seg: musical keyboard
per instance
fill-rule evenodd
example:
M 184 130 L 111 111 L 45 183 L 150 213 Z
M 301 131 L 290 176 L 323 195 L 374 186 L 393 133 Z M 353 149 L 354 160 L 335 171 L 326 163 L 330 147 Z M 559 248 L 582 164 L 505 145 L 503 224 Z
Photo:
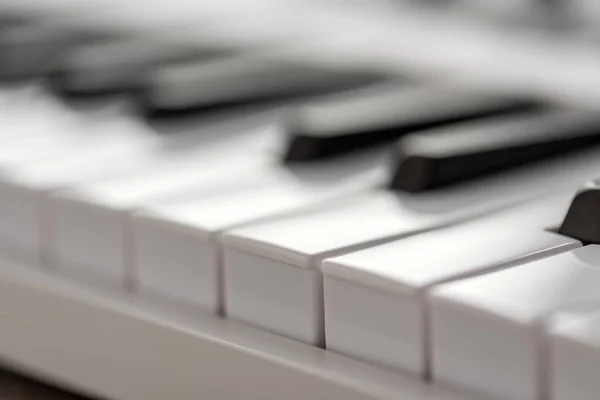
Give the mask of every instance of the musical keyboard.
M 271 398 L 462 400 L 589 400 L 600 395 L 593 372 L 600 363 L 598 340 L 600 230 L 595 216 L 599 208 L 600 116 L 577 103 L 558 104 L 534 91 L 485 91 L 451 79 L 435 79 L 388 68 L 368 68 L 345 54 L 343 63 L 325 62 L 318 50 L 302 40 L 309 32 L 296 29 L 317 13 L 290 2 L 287 14 L 292 27 L 278 36 L 266 29 L 253 38 L 242 37 L 275 16 L 260 16 L 262 11 L 286 8 L 263 3 L 228 36 L 226 26 L 252 8 L 248 4 L 230 12 L 222 5 L 192 7 L 189 17 L 179 12 L 192 5 L 177 1 L 163 21 L 159 17 L 163 4 L 129 28 L 117 25 L 133 17 L 141 2 L 124 6 L 117 22 L 118 7 L 94 16 L 88 10 L 110 4 L 100 1 L 71 10 L 66 0 L 39 5 L 7 5 L 7 24 L 0 29 L 1 68 L 0 105 L 0 362 L 5 366 L 85 394 L 114 399 Z M 350 21 L 357 10 L 373 15 L 358 4 L 338 19 Z M 203 16 L 205 38 L 193 40 L 204 31 L 189 23 Z M 335 7 L 332 1 L 322 11 L 328 22 Z M 326 30 L 315 21 L 314 38 Z

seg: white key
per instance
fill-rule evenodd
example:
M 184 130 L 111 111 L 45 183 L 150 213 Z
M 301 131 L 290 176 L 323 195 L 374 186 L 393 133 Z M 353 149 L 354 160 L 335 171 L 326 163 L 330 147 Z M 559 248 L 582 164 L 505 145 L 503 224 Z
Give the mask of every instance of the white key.
M 326 348 L 343 354 L 396 368 L 420 377 L 428 373 L 429 356 L 427 299 L 428 293 L 435 285 L 517 265 L 572 249 L 581 245 L 578 241 L 543 230 L 559 224 L 567 210 L 574 190 L 539 200 L 485 218 L 389 243 L 361 251 L 326 260 L 323 264 Z M 520 226 L 516 233 L 515 226 Z
M 63 129 L 66 125 L 75 123 L 76 119 L 73 112 L 69 112 L 55 101 L 32 85 L 13 89 L 2 89 L 2 110 L 0 114 L 3 127 L 0 137 L 4 143 L 0 150 L 0 162 L 4 163 L 11 160 L 17 160 L 26 152 L 34 153 L 38 158 L 50 153 L 50 148 L 45 151 L 39 151 L 43 145 L 50 145 L 54 142 L 59 143 L 64 139 L 72 140 L 77 136 L 71 131 Z
M 265 224 L 232 230 L 224 235 L 225 311 L 227 315 L 311 344 L 323 344 L 321 283 L 319 267 L 322 260 L 450 224 L 547 193 L 562 186 L 572 187 L 584 178 L 597 175 L 599 164 L 596 151 L 586 155 L 564 160 L 559 163 L 546 163 L 442 191 L 419 195 L 394 195 L 389 192 L 382 192 L 351 200 L 332 209 L 304 214 L 302 218 L 287 218 Z M 294 286 L 301 281 L 305 284 L 303 289 L 285 290 L 280 288 Z
M 49 200 L 53 229 L 50 246 L 56 266 L 78 274 L 85 273 L 106 279 L 121 281 L 127 278 L 128 253 L 130 212 L 158 201 L 185 195 L 189 191 L 197 193 L 212 186 L 224 185 L 226 181 L 237 181 L 261 174 L 266 165 L 274 161 L 278 153 L 272 150 L 278 145 L 279 131 L 277 126 L 263 126 L 240 135 L 223 134 L 224 138 L 218 140 L 213 137 L 195 151 L 167 152 L 161 156 L 143 160 L 142 164 L 135 173 L 126 174 L 121 178 L 80 185 L 69 190 L 50 194 Z
M 600 391 L 600 381 L 597 374 L 600 364 L 600 307 L 585 308 L 573 310 L 556 315 L 549 323 L 548 347 L 550 355 L 548 360 L 550 390 L 549 395 L 553 400 L 596 400 Z
M 3 129 L 0 138 L 3 142 L 0 152 L 0 166 L 4 167 L 22 162 L 38 161 L 60 159 L 77 148 L 93 148 L 103 143 L 114 142 L 122 142 L 126 140 L 117 132 L 105 131 L 93 128 L 99 123 L 112 118 L 122 112 L 122 103 L 116 103 L 85 112 L 77 112 L 61 103 L 42 89 L 34 85 L 17 89 L 13 93 L 12 101 L 7 97 L 8 104 L 2 111 L 2 117 Z
M 306 171 L 275 169 L 250 182 L 234 182 L 214 196 L 197 197 L 192 200 L 175 202 L 152 207 L 134 218 L 135 269 L 142 292 L 155 293 L 217 312 L 221 309 L 221 267 L 218 255 L 220 251 L 219 234 L 227 229 L 288 212 L 293 212 L 336 197 L 346 196 L 375 186 L 383 182 L 385 174 L 380 162 L 372 167 L 363 166 L 354 157 Z
M 67 148 L 50 158 L 44 157 L 41 161 L 30 158 L 5 165 L 0 174 L 0 218 L 4 222 L 0 226 L 0 240 L 7 250 L 15 249 L 19 256 L 26 256 L 29 261 L 38 262 L 43 245 L 42 233 L 47 223 L 44 202 L 48 193 L 80 183 L 123 173 L 136 167 L 134 161 L 142 159 L 155 150 L 161 142 L 141 125 L 129 120 L 115 116 L 104 122 L 85 124 L 85 134 L 97 137 Z M 70 125 L 63 129 L 74 129 Z M 74 126 L 81 130 L 84 126 Z M 93 133 L 94 129 L 100 133 Z
M 319 268 L 321 261 L 325 258 L 386 242 L 403 236 L 417 233 L 461 218 L 461 213 L 434 215 L 413 210 L 405 205 L 397 196 L 390 192 L 376 191 L 368 195 L 356 197 L 312 212 L 308 212 L 267 223 L 232 230 L 224 234 L 225 310 L 227 316 L 241 320 L 310 344 L 323 345 L 321 280 Z
M 598 257 L 600 246 L 590 245 L 551 257 L 497 272 L 440 286 L 432 292 L 431 300 L 432 369 L 434 381 L 485 396 L 513 400 L 531 400 L 546 398 L 547 390 L 546 349 L 544 335 L 544 321 L 554 313 L 586 303 L 600 304 L 600 265 Z

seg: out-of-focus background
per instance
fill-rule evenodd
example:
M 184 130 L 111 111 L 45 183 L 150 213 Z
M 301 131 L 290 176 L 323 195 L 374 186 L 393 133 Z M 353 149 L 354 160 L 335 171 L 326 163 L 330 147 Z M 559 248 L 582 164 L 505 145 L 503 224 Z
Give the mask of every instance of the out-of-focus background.
M 282 57 L 320 62 L 343 68 L 362 67 L 387 73 L 448 79 L 458 83 L 492 90 L 539 94 L 553 100 L 595 106 L 600 98 L 597 70 L 600 60 L 597 43 L 600 6 L 595 0 L 555 1 L 551 0 L 494 1 L 488 0 L 464 0 L 294 1 L 259 0 L 195 1 L 185 0 L 148 2 L 141 0 L 124 2 L 112 0 L 63 0 L 19 1 L 3 0 L 1 7 L 13 14 L 39 15 L 48 21 L 90 30 L 151 34 L 166 42 L 170 40 L 194 46 L 270 46 L 270 51 L 283 52 Z

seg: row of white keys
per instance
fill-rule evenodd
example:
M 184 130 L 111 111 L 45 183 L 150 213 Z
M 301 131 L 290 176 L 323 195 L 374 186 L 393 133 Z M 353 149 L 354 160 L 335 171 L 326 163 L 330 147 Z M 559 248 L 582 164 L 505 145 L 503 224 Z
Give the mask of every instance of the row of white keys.
M 228 184 L 233 189 L 247 178 L 243 175 L 248 171 L 248 165 L 235 154 L 227 154 L 228 146 L 222 146 L 222 151 L 199 162 L 193 167 L 174 176 L 173 171 L 145 172 L 130 178 L 88 185 L 82 185 L 68 192 L 55 196 L 52 202 L 52 212 L 56 218 L 55 225 L 56 264 L 114 278 L 121 278 L 133 269 L 128 266 L 125 238 L 130 224 L 127 216 L 134 210 L 147 207 L 161 199 L 179 194 L 183 200 L 186 191 L 190 190 L 190 198 L 197 200 L 204 183 L 222 180 L 218 185 L 223 191 Z M 355 178 L 362 188 L 372 187 L 382 181 L 362 178 L 362 173 L 373 168 L 378 171 L 385 160 L 382 156 L 377 164 L 366 167 L 361 163 L 353 166 L 351 162 L 335 167 L 315 165 L 315 174 L 339 173 L 346 174 L 353 183 Z M 485 96 L 464 94 L 466 100 L 444 109 L 444 117 L 455 115 L 463 116 L 474 107 L 478 113 L 484 103 L 494 110 L 499 104 L 497 99 Z M 414 115 L 399 115 L 398 120 L 390 120 L 387 109 L 374 113 L 377 117 L 369 120 L 373 129 L 380 129 L 379 119 L 383 119 L 385 126 L 410 126 L 414 119 L 437 120 L 437 108 L 427 116 L 419 112 Z M 383 86 L 374 91 L 357 90 L 355 99 L 351 95 L 347 105 L 352 110 L 356 99 L 361 104 L 364 96 L 372 100 L 363 106 L 380 101 L 379 96 L 388 94 L 390 88 Z M 427 108 L 434 98 L 440 103 L 454 100 L 445 89 L 423 88 L 423 92 L 430 96 L 423 96 L 420 103 L 422 108 Z M 343 139 L 344 127 L 352 132 L 353 124 L 333 124 L 328 120 L 323 120 L 320 124 L 339 129 L 331 133 L 322 134 L 318 129 L 318 123 L 314 121 L 310 126 L 310 133 L 321 134 L 323 139 L 333 134 Z M 282 181 L 281 165 L 273 165 L 263 172 L 253 174 L 260 180 L 276 185 Z M 414 89 L 410 88 L 401 96 L 395 98 L 399 106 L 413 101 Z M 340 188 L 354 191 L 357 187 L 346 188 L 347 183 L 342 180 L 321 192 L 339 193 Z M 333 119 L 339 120 L 339 109 L 333 106 L 331 113 Z M 85 226 L 101 226 L 105 228 L 89 231 Z M 293 186 L 295 177 L 282 178 Z M 283 191 L 292 190 L 284 184 Z M 405 89 L 393 89 L 394 94 Z M 334 97 L 332 101 L 336 103 L 341 100 Z M 272 152 L 282 158 L 281 152 Z M 320 194 L 313 197 L 320 198 Z
M 132 257 L 136 263 L 135 268 L 141 291 L 156 293 L 217 311 L 222 307 L 219 300 L 222 287 L 220 282 L 221 264 L 218 235 L 228 229 L 278 215 L 283 212 L 298 211 L 329 199 L 370 187 L 382 182 L 384 158 L 378 162 L 374 169 L 364 168 L 354 156 L 336 163 L 319 163 L 310 168 L 311 160 L 331 155 L 336 145 L 347 150 L 358 147 L 351 139 L 362 135 L 362 144 L 383 143 L 393 137 L 390 127 L 397 127 L 399 134 L 408 127 L 440 123 L 444 121 L 463 118 L 470 113 L 485 115 L 485 111 L 507 103 L 503 100 L 478 95 L 458 94 L 446 88 L 408 85 L 392 85 L 387 83 L 325 97 L 302 106 L 294 114 L 292 130 L 305 143 L 294 143 L 286 157 L 309 162 L 307 167 L 291 166 L 268 174 L 277 178 L 253 188 L 240 188 L 236 191 L 226 191 L 226 195 L 201 198 L 195 196 L 189 201 L 181 200 L 162 205 L 140 204 L 148 211 L 136 216 L 133 235 L 136 251 Z M 179 260 L 174 266 L 171 259 Z
M 460 187 L 414 196 L 382 191 L 351 199 L 328 208 L 294 217 L 232 230 L 224 234 L 225 304 L 226 315 L 311 344 L 322 344 L 324 339 L 321 290 L 320 265 L 324 259 L 426 231 L 476 216 L 494 209 L 545 193 L 554 188 L 577 183 L 596 174 L 599 168 L 597 151 L 587 157 L 577 157 L 557 163 L 547 163 Z
M 38 176 L 56 175 L 60 169 L 70 176 L 54 182 L 58 187 L 82 177 L 90 178 L 114 171 L 131 160 L 159 146 L 162 142 L 158 136 L 130 120 L 119 102 L 82 113 L 62 104 L 38 85 L 33 84 L 10 90 L 7 96 L 13 98 L 13 103 L 9 104 L 4 118 L 3 145 L 0 154 L 0 213 L 3 223 L 0 228 L 3 248 L 7 245 L 34 251 L 39 247 L 39 212 L 36 208 L 37 199 L 21 189 L 21 185 Z
M 161 171 L 166 175 L 169 168 L 173 174 L 182 169 L 188 170 L 188 181 L 193 179 L 191 172 L 197 160 L 209 155 L 215 159 L 218 155 L 243 159 L 249 154 L 253 160 L 245 163 L 250 165 L 261 158 L 267 146 L 275 148 L 275 134 L 255 134 L 239 135 L 204 132 L 208 129 L 192 129 L 198 132 L 170 134 L 163 137 L 136 120 L 136 116 L 124 111 L 102 110 L 87 116 L 79 115 L 32 84 L 33 90 L 24 89 L 20 108 L 10 104 L 11 110 L 6 113 L 10 123 L 4 123 L 3 136 L 10 136 L 12 145 L 3 147 L 0 157 L 4 169 L 0 182 L 0 214 L 5 222 L 0 229 L 0 236 L 3 242 L 19 249 L 28 249 L 35 256 L 43 245 L 40 223 L 45 194 L 81 182 L 88 182 L 115 174 L 126 175 L 135 171 Z M 200 147 L 213 142 L 220 142 L 222 146 L 211 151 Z M 32 26 L 32 32 L 36 32 L 36 26 Z M 251 120 L 242 120 L 252 125 Z
M 351 165 L 351 172 L 330 181 L 332 187 L 319 188 L 319 182 L 304 189 L 309 193 L 299 190 L 294 194 L 294 189 L 285 186 L 299 179 L 291 173 L 288 177 L 278 164 L 267 165 L 233 157 L 225 160 L 209 157 L 175 173 L 171 170 L 154 173 L 142 173 L 129 179 L 121 179 L 80 186 L 53 196 L 51 205 L 55 226 L 53 234 L 57 266 L 64 268 L 119 280 L 130 278 L 134 272 L 128 254 L 131 244 L 131 216 L 134 211 L 145 208 L 158 208 L 160 204 L 177 200 L 190 199 L 192 209 L 197 202 L 204 214 L 199 214 L 213 218 L 235 219 L 233 207 L 238 206 L 238 213 L 253 212 L 246 208 L 245 195 L 251 200 L 252 193 L 259 193 L 267 187 L 272 189 L 278 185 L 280 193 L 264 197 L 265 202 L 282 195 L 281 205 L 262 203 L 266 209 L 252 211 L 266 215 L 279 209 L 288 210 L 307 202 L 330 197 L 340 193 L 352 192 L 374 186 L 382 182 L 383 171 L 379 165 L 369 165 L 364 168 L 354 160 L 344 165 Z M 153 262 L 160 262 L 171 250 L 167 241 L 158 247 L 160 253 L 164 254 Z M 88 225 L 97 227 L 93 232 L 88 230 Z M 201 248 L 192 249 L 201 253 Z M 203 206 L 216 207 L 207 209 Z
M 133 154 L 128 154 L 127 159 L 121 160 L 118 153 L 112 155 L 112 160 L 107 159 L 99 167 L 102 157 L 78 157 L 74 160 L 30 163 L 11 169 L 10 174 L 5 174 L 0 182 L 0 213 L 4 222 L 1 231 L 3 241 L 21 249 L 29 249 L 35 257 L 51 247 L 53 222 L 50 216 L 53 210 L 48 205 L 48 196 L 60 189 L 82 183 L 87 183 L 116 174 L 127 176 L 119 184 L 101 183 L 90 186 L 90 190 L 99 195 L 108 192 L 106 201 L 113 201 L 126 208 L 125 203 L 134 203 L 141 198 L 147 198 L 169 191 L 181 190 L 200 185 L 204 180 L 217 180 L 220 175 L 241 175 L 263 163 L 273 160 L 265 155 L 276 147 L 274 134 L 257 133 L 234 136 L 230 134 L 231 126 L 224 126 L 225 132 L 205 132 L 211 128 L 197 129 L 196 135 L 200 140 L 203 136 L 212 136 L 204 144 L 209 144 L 211 148 L 187 150 L 184 146 L 197 145 L 198 140 L 167 139 L 156 148 Z M 44 31 L 44 27 L 23 25 L 23 33 L 36 35 Z M 252 130 L 251 126 L 258 124 L 243 117 L 236 129 Z M 116 125 L 103 127 L 105 134 L 124 129 Z M 271 131 L 276 129 L 263 123 L 266 118 L 262 118 L 259 130 Z M 23 146 L 28 154 L 43 147 L 39 145 Z M 95 83 L 96 76 L 87 74 L 83 84 Z M 69 32 L 52 25 L 47 28 L 60 34 Z M 150 57 L 156 56 L 154 47 L 150 46 Z M 45 45 L 44 41 L 34 35 L 33 40 Z M 79 243 L 85 242 L 87 235 L 83 235 Z M 48 141 L 53 145 L 58 144 L 50 137 Z M 10 37 L 5 40 L 14 47 Z M 54 156 L 48 156 L 49 160 L 56 160 Z M 59 258 L 63 257 L 63 252 L 59 252 Z M 18 56 L 15 61 L 23 61 Z M 118 192 L 113 198 L 109 195 Z M 59 248 L 62 241 L 57 240 Z M 225 140 L 217 136 L 226 136 Z M 158 48 L 160 54 L 164 49 Z M 16 34 L 22 33 L 17 29 Z
M 563 254 L 487 275 L 444 285 L 435 290 L 431 301 L 432 327 L 433 379 L 439 383 L 468 390 L 472 392 L 496 398 L 520 400 L 546 398 L 549 394 L 549 361 L 559 367 L 560 359 L 549 360 L 548 345 L 545 329 L 547 319 L 557 312 L 583 304 L 593 304 L 600 307 L 600 270 L 598 262 L 600 247 L 596 245 L 589 245 Z
M 123 146 L 118 143 L 115 148 L 91 156 L 90 152 L 74 154 L 67 159 L 21 164 L 19 168 L 12 168 L 0 178 L 0 213 L 6 222 L 1 230 L 3 238 L 17 250 L 28 249 L 34 259 L 38 258 L 55 243 L 53 239 L 53 204 L 51 198 L 55 193 L 62 193 L 69 198 L 69 188 L 81 185 L 81 193 L 86 193 L 86 188 L 103 200 L 118 207 L 124 207 L 128 203 L 135 203 L 137 194 L 142 197 L 169 191 L 183 190 L 208 180 L 215 180 L 228 174 L 249 174 L 274 158 L 276 143 L 279 137 L 278 127 L 261 125 L 238 135 L 224 133 L 218 137 L 208 131 L 205 138 L 201 129 L 191 128 L 190 132 L 176 133 L 160 138 L 155 131 L 135 120 L 133 115 L 125 115 L 120 118 L 116 115 L 104 123 L 98 123 L 96 128 L 118 136 L 137 131 L 151 139 L 151 144 L 134 148 Z M 102 234 L 99 228 L 91 231 L 87 228 L 82 240 L 95 233 Z M 109 194 L 115 191 L 120 193 L 112 198 Z M 94 221 L 89 221 L 89 226 L 94 226 Z M 120 182 L 113 185 L 114 179 Z
M 19 140 L 5 140 L 5 154 L 0 155 L 2 162 L 0 172 L 0 213 L 3 223 L 0 229 L 0 236 L 4 242 L 24 248 L 36 249 L 39 241 L 36 230 L 38 213 L 33 211 L 35 199 L 19 189 L 34 172 L 38 171 L 37 175 L 50 175 L 60 169 L 69 171 L 72 180 L 76 180 L 78 176 L 91 177 L 115 170 L 128 160 L 155 147 L 159 144 L 158 138 L 128 123 L 116 113 L 108 112 L 106 116 L 108 123 L 93 117 L 80 117 L 72 120 L 68 115 L 66 119 L 59 109 L 56 113 L 39 113 L 33 108 L 20 119 L 14 119 L 8 129 L 14 129 L 16 135 L 23 135 Z M 37 120 L 34 130 L 27 133 L 29 122 L 32 118 Z M 63 182 L 56 183 L 67 184 L 70 180 L 65 178 Z
M 326 345 L 328 349 L 404 371 L 424 378 L 430 371 L 430 362 L 437 362 L 437 356 L 430 347 L 429 300 L 430 292 L 436 285 L 522 264 L 581 246 L 579 241 L 545 230 L 560 224 L 571 200 L 574 190 L 568 190 L 480 219 L 326 260 L 323 264 L 324 284 Z
M 578 340 L 589 341 L 590 333 L 584 321 L 600 309 L 600 293 L 597 288 L 600 283 L 600 247 L 594 244 L 588 245 L 565 253 L 486 275 L 442 285 L 433 291 L 430 308 L 432 367 L 433 379 L 441 384 L 467 390 L 482 396 L 515 400 L 550 398 L 596 398 L 598 394 L 586 368 L 594 359 L 592 348 L 588 346 L 589 356 L 584 356 L 582 347 Z M 596 214 L 597 206 L 597 181 L 587 183 L 575 196 L 563 213 L 565 217 L 557 232 L 561 236 L 582 239 L 584 243 L 598 243 Z
M 222 287 L 221 272 L 221 255 L 219 234 L 234 227 L 263 220 L 287 213 L 297 213 L 336 198 L 353 195 L 383 182 L 386 174 L 382 162 L 375 162 L 373 167 L 361 166 L 361 160 L 356 157 L 349 157 L 305 170 L 300 169 L 265 171 L 268 178 L 247 187 L 235 182 L 226 190 L 214 195 L 206 195 L 189 200 L 147 205 L 146 210 L 135 215 L 133 221 L 136 274 L 140 292 L 157 294 L 216 312 L 221 310 Z M 373 163 L 368 156 L 363 162 L 369 164 Z

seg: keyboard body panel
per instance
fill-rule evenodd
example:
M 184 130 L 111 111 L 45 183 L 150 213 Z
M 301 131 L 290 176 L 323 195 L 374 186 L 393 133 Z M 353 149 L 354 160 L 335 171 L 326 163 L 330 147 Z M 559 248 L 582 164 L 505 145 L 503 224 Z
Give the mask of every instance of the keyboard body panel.
M 87 285 L 78 284 L 39 268 L 4 260 L 0 264 L 0 311 L 3 321 L 0 325 L 0 361 L 12 368 L 41 379 L 80 392 L 115 399 L 161 400 L 166 398 L 197 399 L 200 392 L 204 398 L 220 400 L 280 398 L 292 399 L 371 400 L 485 400 L 422 383 L 397 372 L 352 359 L 200 311 L 149 298 L 132 297 L 107 285 L 91 282 Z

